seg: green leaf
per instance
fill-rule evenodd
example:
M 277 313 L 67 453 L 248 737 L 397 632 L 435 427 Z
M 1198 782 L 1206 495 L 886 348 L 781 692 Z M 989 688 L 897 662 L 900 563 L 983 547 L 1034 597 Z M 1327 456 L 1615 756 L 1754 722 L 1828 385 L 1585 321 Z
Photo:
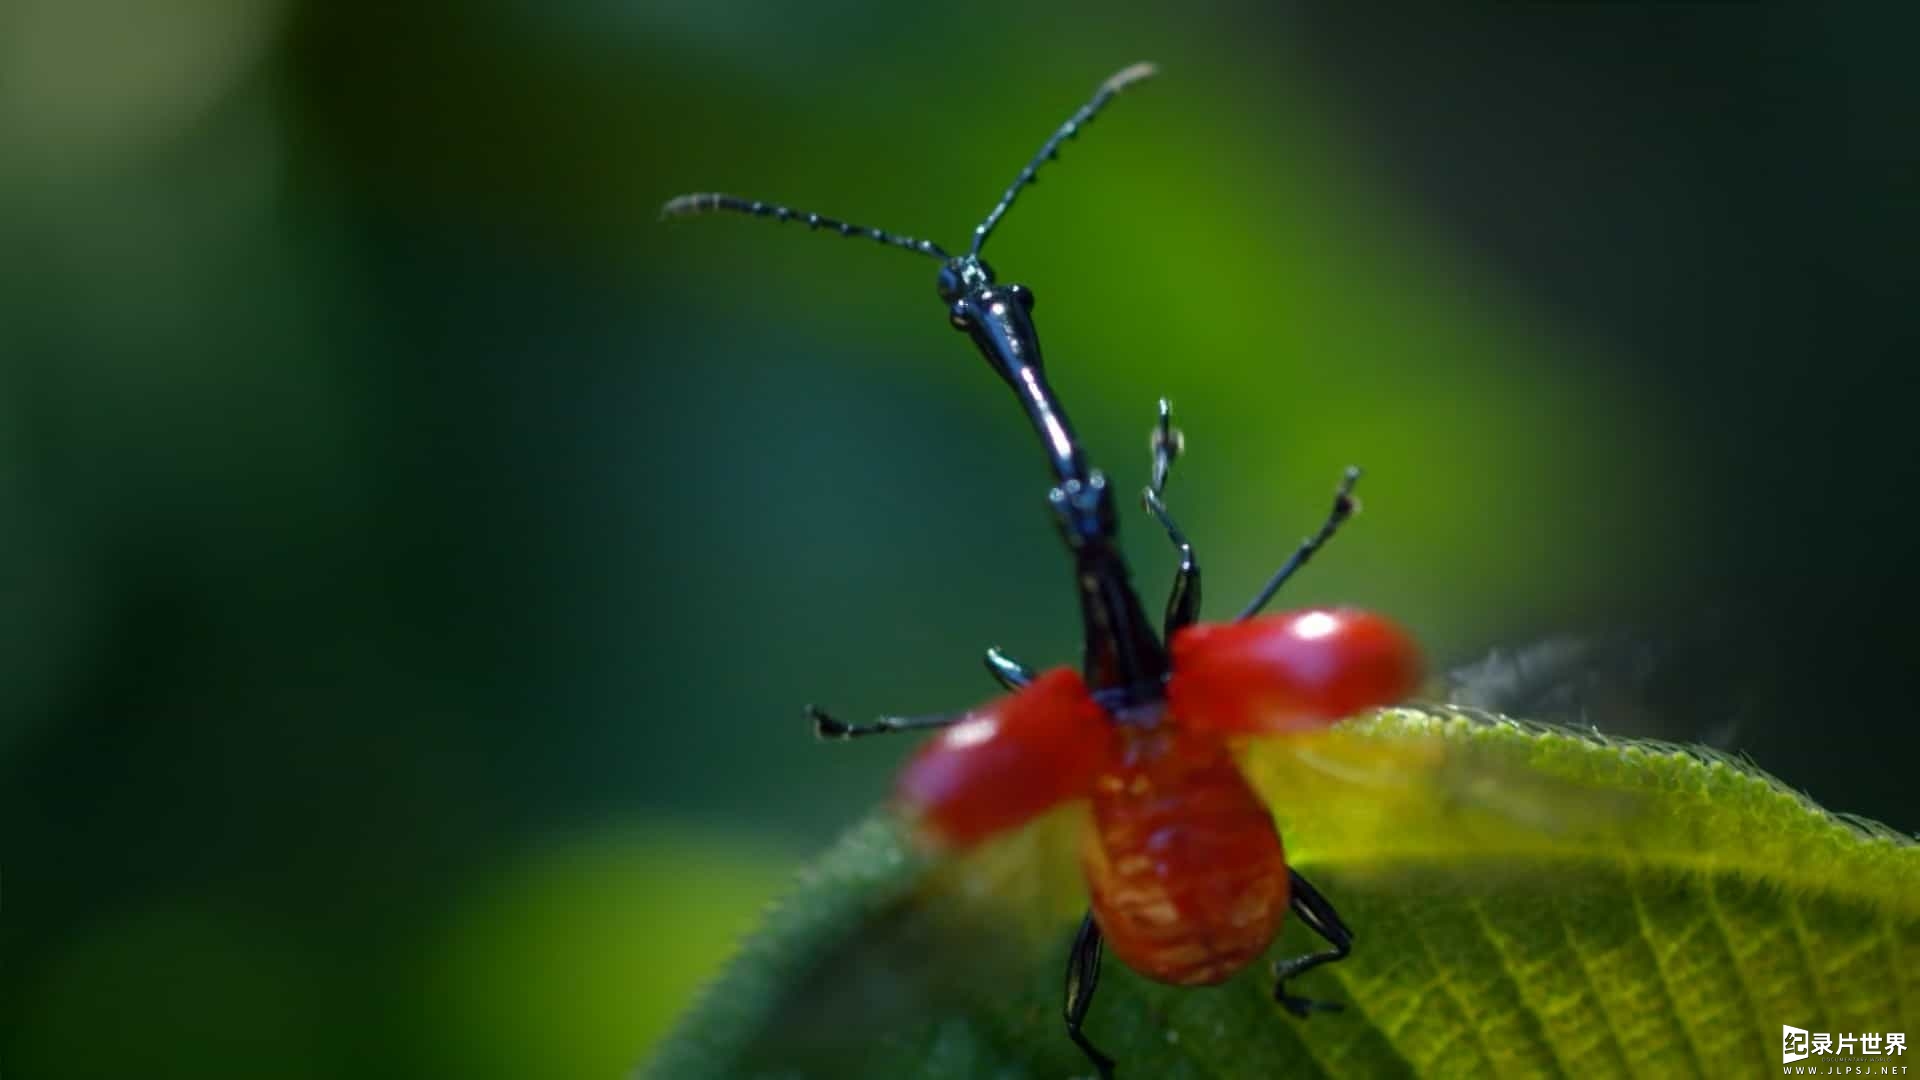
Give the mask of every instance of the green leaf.
M 1352 958 L 1302 977 L 1297 992 L 1345 1003 L 1345 1011 L 1298 1020 L 1274 1006 L 1264 963 L 1213 989 L 1160 987 L 1109 961 L 1087 1028 L 1130 1077 L 1758 1075 L 1780 1065 L 1783 1023 L 1819 1032 L 1920 1032 L 1920 845 L 1879 825 L 1830 814 L 1751 766 L 1708 751 L 1459 715 L 1393 709 L 1310 739 L 1263 739 L 1245 748 L 1246 768 L 1273 807 L 1294 864 L 1334 901 L 1357 936 Z M 655 1056 L 648 1076 L 1059 1077 L 1091 1074 L 1060 1023 L 1065 952 L 1085 900 L 1075 857 L 1080 811 L 1067 811 L 962 859 L 924 859 L 885 818 L 862 824 L 810 869 Z M 1319 943 L 1293 920 L 1268 959 L 1314 949 Z

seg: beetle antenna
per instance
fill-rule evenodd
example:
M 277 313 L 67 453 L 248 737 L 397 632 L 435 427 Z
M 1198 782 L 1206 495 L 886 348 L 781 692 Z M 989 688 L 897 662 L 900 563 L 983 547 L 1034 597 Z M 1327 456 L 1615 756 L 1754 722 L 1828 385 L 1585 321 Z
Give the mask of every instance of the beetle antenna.
M 675 197 L 663 205 L 660 212 L 661 219 L 727 211 L 771 218 L 779 222 L 802 221 L 811 229 L 828 228 L 845 237 L 863 236 L 877 242 L 945 260 L 950 256 L 935 243 L 864 226 L 852 224 L 817 214 L 797 211 L 786 206 L 745 199 L 722 193 L 692 193 Z
M 1073 137 L 1115 96 L 1129 85 L 1157 74 L 1157 67 L 1148 61 L 1128 66 L 1103 82 L 1091 99 L 1056 130 L 1019 174 L 998 203 L 975 229 L 969 254 L 977 256 L 991 233 L 1009 209 L 1022 189 L 1034 181 L 1038 170 L 1044 163 L 1057 157 L 1060 144 Z

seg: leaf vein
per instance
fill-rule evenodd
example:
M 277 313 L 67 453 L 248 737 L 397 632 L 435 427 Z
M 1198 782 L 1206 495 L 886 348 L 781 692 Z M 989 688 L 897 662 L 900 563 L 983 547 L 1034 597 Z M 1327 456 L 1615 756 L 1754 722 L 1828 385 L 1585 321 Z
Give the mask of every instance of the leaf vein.
M 1707 1073 L 1697 1038 L 1690 1023 L 1679 1007 L 1667 969 L 1668 960 L 1656 941 L 1652 925 L 1646 915 L 1638 877 L 1630 869 L 1627 875 L 1627 888 L 1635 913 L 1642 941 L 1650 957 L 1656 976 L 1656 982 L 1666 1003 L 1667 1011 L 1683 1034 L 1686 1047 L 1696 1075 L 1704 1077 Z
M 1609 1011 L 1606 997 L 1602 994 L 1583 953 L 1575 938 L 1564 915 L 1560 915 L 1555 921 L 1575 962 L 1575 966 L 1586 985 L 1585 993 L 1596 1005 L 1620 1072 L 1624 1075 L 1631 1074 L 1624 1043 L 1621 1038 L 1618 1021 Z
M 1472 913 L 1482 936 L 1501 959 L 1503 974 L 1515 988 L 1515 995 L 1525 1012 L 1531 1017 L 1558 1075 L 1564 1079 L 1574 1075 L 1549 1031 L 1548 1022 L 1530 993 L 1531 981 L 1515 978 L 1512 974 L 1514 959 L 1495 933 L 1479 900 L 1470 897 L 1465 900 L 1467 909 Z
M 1435 983 L 1464 1021 L 1463 1025 L 1471 1034 L 1482 1065 L 1480 1072 L 1483 1076 L 1492 1071 L 1494 1060 L 1483 1033 L 1481 1020 L 1456 990 L 1433 948 L 1423 924 L 1413 916 L 1413 905 L 1405 897 L 1396 897 L 1396 901 L 1408 914 L 1405 921 L 1413 936 L 1419 943 L 1423 953 L 1437 974 Z
M 1794 896 L 1783 892 L 1780 897 L 1782 909 L 1786 912 L 1792 935 L 1797 946 L 1796 951 L 1802 962 L 1814 992 L 1812 996 L 1816 1002 L 1825 1003 L 1831 1001 L 1824 977 L 1816 966 L 1813 951 L 1808 940 L 1808 932 Z M 1824 1012 L 1816 1006 L 1814 1017 L 1810 1017 L 1810 1026 L 1824 1026 Z
M 1771 1036 L 1759 1017 L 1750 985 L 1748 972 L 1734 946 L 1733 936 L 1727 924 L 1717 895 L 1715 880 L 1712 875 L 1703 875 L 1701 879 L 1707 909 L 1727 957 L 1729 966 L 1736 975 L 1734 982 L 1742 996 L 1741 1011 L 1753 1024 L 1761 1025 L 1755 1029 L 1758 1039 L 1755 1045 L 1764 1063 Z
M 1892 914 L 1883 910 L 1880 914 L 1879 924 L 1887 946 L 1887 957 L 1890 966 L 1889 981 L 1897 1016 L 1905 1020 L 1909 1015 L 1905 998 L 1905 974 L 1900 961 L 1900 944 Z

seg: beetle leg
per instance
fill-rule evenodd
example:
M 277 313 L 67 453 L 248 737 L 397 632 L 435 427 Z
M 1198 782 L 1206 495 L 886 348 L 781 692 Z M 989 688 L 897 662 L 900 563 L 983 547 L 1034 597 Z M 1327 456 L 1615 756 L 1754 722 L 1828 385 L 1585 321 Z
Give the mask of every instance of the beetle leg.
M 1082 1025 L 1097 988 L 1102 956 L 1102 934 L 1090 910 L 1084 917 L 1073 944 L 1066 972 L 1066 1001 L 1063 1013 L 1068 1035 L 1094 1066 L 1102 1080 L 1113 1080 L 1114 1061 L 1095 1047 L 1083 1032 Z
M 1276 1001 L 1295 1015 L 1304 1018 L 1314 1011 L 1340 1011 L 1340 1003 L 1304 998 L 1287 993 L 1285 987 L 1288 980 L 1321 965 L 1341 960 L 1350 954 L 1353 936 L 1329 901 L 1302 876 L 1290 869 L 1290 907 L 1297 917 L 1332 946 L 1327 950 L 1281 960 L 1274 967 L 1275 982 L 1273 992 Z
M 1167 603 L 1163 631 L 1165 638 L 1171 638 L 1174 632 L 1196 621 L 1199 613 L 1201 590 L 1200 570 L 1192 547 L 1168 512 L 1160 495 L 1148 487 L 1143 495 L 1144 506 L 1161 525 L 1179 553 L 1180 562 Z
M 1357 503 L 1352 496 L 1352 491 L 1362 474 L 1358 467 L 1348 466 L 1337 488 L 1332 508 L 1317 532 L 1301 542 L 1293 553 L 1237 618 L 1243 621 L 1260 612 L 1290 577 L 1298 570 L 1337 532 L 1340 527 L 1357 509 Z
M 989 672 L 1002 687 L 1010 691 L 1021 689 L 1030 683 L 1036 675 L 1031 668 L 1006 655 L 997 646 L 988 649 L 983 659 Z
M 1167 604 L 1163 637 L 1169 640 L 1175 631 L 1195 621 L 1200 613 L 1201 578 L 1193 548 L 1166 509 L 1163 496 L 1173 462 L 1183 450 L 1183 438 L 1180 432 L 1171 426 L 1171 407 L 1166 398 L 1159 401 L 1159 416 L 1151 440 L 1153 463 L 1151 484 L 1143 491 L 1143 505 L 1165 530 L 1179 555 L 1180 562 Z
M 809 705 L 805 711 L 813 723 L 816 736 L 823 739 L 846 739 L 908 731 L 934 729 L 949 726 L 964 718 L 965 713 L 932 715 L 915 717 L 884 716 L 869 724 L 847 724 L 817 706 Z M 1029 684 L 1035 676 L 1032 670 L 993 647 L 986 652 L 985 661 L 990 673 L 1008 690 L 1017 690 Z
M 848 724 L 835 718 L 816 706 L 808 705 L 805 710 L 813 724 L 816 736 L 823 739 L 845 739 L 907 731 L 941 728 L 956 723 L 965 718 L 966 713 L 943 714 L 914 717 L 884 716 L 869 724 Z

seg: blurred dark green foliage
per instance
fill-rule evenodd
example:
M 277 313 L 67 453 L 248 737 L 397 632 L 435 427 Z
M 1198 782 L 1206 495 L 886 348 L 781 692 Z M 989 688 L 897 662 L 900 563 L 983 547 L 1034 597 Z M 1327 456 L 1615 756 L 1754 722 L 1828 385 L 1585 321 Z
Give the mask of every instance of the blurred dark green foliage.
M 796 711 L 810 697 L 856 714 L 947 707 L 985 696 L 975 654 L 994 641 L 1040 664 L 1072 658 L 1076 627 L 1030 434 L 937 308 L 927 262 L 737 219 L 658 225 L 658 202 L 685 189 L 729 189 L 953 242 L 1050 128 L 1114 67 L 1148 57 L 1164 68 L 1068 151 L 994 239 L 994 263 L 1035 290 L 1051 367 L 1091 449 L 1122 485 L 1140 482 L 1154 397 L 1173 397 L 1191 442 L 1173 497 L 1205 560 L 1217 609 L 1249 591 L 1318 513 L 1340 465 L 1366 464 L 1368 512 L 1292 592 L 1292 602 L 1354 601 L 1396 613 L 1451 662 L 1550 631 L 1610 628 L 1709 639 L 1721 655 L 1656 733 L 1687 739 L 1736 721 L 1734 745 L 1831 806 L 1916 826 L 1908 700 L 1917 638 L 1909 395 L 1917 99 L 1900 26 L 1860 9 L 1512 5 L 1442 16 L 1137 8 L 1133 13 L 655 4 L 407 6 L 217 0 L 176 10 L 22 0 L 0 14 L 0 817 L 6 828 L 2 1073 L 35 1076 L 599 1075 L 640 1054 L 786 868 L 879 798 L 902 746 L 817 748 Z M 1157 595 L 1170 569 L 1158 537 L 1129 521 L 1143 587 Z

